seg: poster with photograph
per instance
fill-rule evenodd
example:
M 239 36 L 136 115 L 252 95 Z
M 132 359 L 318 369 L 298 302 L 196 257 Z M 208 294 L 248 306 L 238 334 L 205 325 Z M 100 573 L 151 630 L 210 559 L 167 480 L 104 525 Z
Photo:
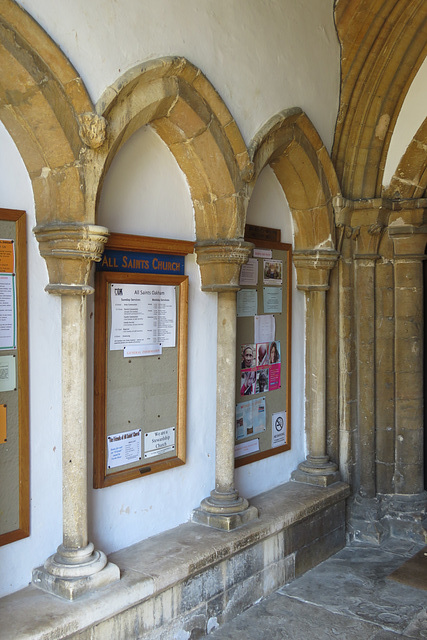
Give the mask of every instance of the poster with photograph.
M 256 350 L 255 344 L 244 344 L 241 348 L 241 364 L 240 369 L 248 369 L 253 368 L 256 364 L 256 360 L 255 356 Z
M 267 367 L 257 370 L 256 375 L 256 393 L 266 393 L 269 389 L 269 371 L 268 367 Z
M 275 260 L 264 260 L 263 267 L 263 281 L 265 285 L 282 285 L 283 281 L 283 260 Z
M 251 395 L 256 392 L 257 374 L 256 370 L 246 370 L 241 372 L 241 384 L 240 395 Z

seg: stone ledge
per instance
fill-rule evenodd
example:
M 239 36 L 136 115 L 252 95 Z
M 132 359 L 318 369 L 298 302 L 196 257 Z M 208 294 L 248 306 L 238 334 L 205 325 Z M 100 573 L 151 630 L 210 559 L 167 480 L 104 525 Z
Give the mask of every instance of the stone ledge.
M 290 482 L 253 498 L 250 502 L 259 509 L 260 517 L 240 529 L 225 533 L 199 524 L 187 523 L 114 553 L 108 558 L 121 569 L 121 580 L 74 602 L 63 601 L 31 586 L 0 600 L 0 639 L 51 640 L 63 638 L 101 638 L 118 640 L 129 636 L 118 634 L 118 628 L 125 630 L 130 625 L 139 625 L 138 637 L 156 637 L 159 632 L 158 609 L 161 603 L 161 618 L 165 625 L 187 624 L 185 617 L 191 615 L 191 624 L 204 625 L 212 619 L 228 619 L 258 598 L 270 592 L 294 576 L 296 554 L 301 553 L 283 534 L 289 527 L 305 520 L 310 527 L 310 519 L 319 520 L 319 513 L 339 503 L 344 507 L 344 501 L 349 494 L 348 485 L 340 482 L 325 488 Z M 307 540 L 306 551 L 312 544 L 323 545 L 323 554 L 304 564 L 308 569 L 324 559 L 330 536 L 343 542 L 344 508 L 342 508 L 342 521 L 331 520 L 331 531 L 325 530 L 325 517 L 321 527 L 313 527 L 313 540 Z M 336 541 L 331 546 L 331 552 L 338 550 Z M 306 557 L 317 554 L 305 552 Z

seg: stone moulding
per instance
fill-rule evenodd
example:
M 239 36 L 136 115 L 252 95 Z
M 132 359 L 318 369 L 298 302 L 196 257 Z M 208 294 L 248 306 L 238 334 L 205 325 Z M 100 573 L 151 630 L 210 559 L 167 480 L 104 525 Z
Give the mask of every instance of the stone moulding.
M 315 290 L 329 290 L 329 276 L 331 269 L 333 269 L 339 257 L 339 253 L 334 250 L 306 250 L 297 250 L 293 252 L 293 260 L 297 273 L 297 283 L 298 289 L 306 291 Z
M 49 276 L 49 283 L 46 288 L 48 292 L 58 294 L 78 294 L 85 295 L 93 293 L 93 288 L 88 283 L 92 262 L 100 261 L 109 233 L 107 228 L 94 225 L 58 223 L 35 227 L 34 233 L 39 243 L 40 255 L 46 259 Z
M 239 278 L 241 265 L 247 262 L 254 244 L 240 240 L 219 240 L 211 242 L 200 242 L 196 243 L 195 248 L 198 263 L 200 267 L 202 282 L 202 290 L 215 292 L 226 291 L 237 291 L 239 288 Z

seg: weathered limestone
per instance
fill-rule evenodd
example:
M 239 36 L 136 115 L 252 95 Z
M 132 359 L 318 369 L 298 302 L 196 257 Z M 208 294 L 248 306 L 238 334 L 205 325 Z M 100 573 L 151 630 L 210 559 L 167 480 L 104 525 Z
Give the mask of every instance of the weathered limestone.
M 391 226 L 388 231 L 393 240 L 395 252 L 394 268 L 395 280 L 395 305 L 396 309 L 395 324 L 395 384 L 396 388 L 395 405 L 396 443 L 395 492 L 399 494 L 414 494 L 422 492 L 424 488 L 423 467 L 423 427 L 424 419 L 423 410 L 424 406 L 423 395 L 423 348 L 424 344 L 423 299 L 423 264 L 427 233 L 414 233 L 414 227 L 395 227 Z
M 67 599 L 73 600 L 93 589 L 104 586 L 119 579 L 120 575 L 118 567 L 108 562 L 104 552 L 95 550 L 88 538 L 87 519 L 87 384 L 86 295 L 93 290 L 87 285 L 91 263 L 100 259 L 108 234 L 107 229 L 90 225 L 58 225 L 35 228 L 36 236 L 40 243 L 40 252 L 47 262 L 50 280 L 47 291 L 62 296 L 62 422 L 63 437 L 62 452 L 63 476 L 63 542 L 58 548 L 57 553 L 47 559 L 44 566 L 33 570 L 33 584 L 49 592 Z
M 293 257 L 297 272 L 298 288 L 306 292 L 306 423 L 308 454 L 306 459 L 291 476 L 293 480 L 321 486 L 327 486 L 339 480 L 339 476 L 337 464 L 330 461 L 326 451 L 326 331 L 325 298 L 328 287 L 329 273 L 336 263 L 339 253 L 332 251 L 295 252 Z
M 376 492 L 375 443 L 375 282 L 375 264 L 379 257 L 378 248 L 383 227 L 378 218 L 379 214 L 376 209 L 357 209 L 353 212 L 352 221 L 352 227 L 357 230 L 355 234 L 354 270 L 354 299 L 356 339 L 357 388 L 358 404 L 358 431 L 357 438 L 360 455 L 359 466 L 359 478 L 358 489 L 362 497 L 373 498 Z
M 110 560 L 120 567 L 122 580 L 71 604 L 58 598 L 46 598 L 42 592 L 31 585 L 0 602 L 1 616 L 8 623 L 0 626 L 0 640 L 15 638 L 59 640 L 63 638 L 83 640 L 128 640 L 132 638 L 200 638 L 233 618 L 255 602 L 302 574 L 341 549 L 345 544 L 345 500 L 349 492 L 348 485 L 337 483 L 325 489 L 300 483 L 287 483 L 252 499 L 255 506 L 260 508 L 260 516 L 246 526 L 228 533 L 189 522 L 112 554 Z
M 234 529 L 251 520 L 258 517 L 258 510 L 249 504 L 247 500 L 239 496 L 234 486 L 235 405 L 236 345 L 236 295 L 241 265 L 246 262 L 253 245 L 242 241 L 230 241 L 219 244 L 196 244 L 197 259 L 201 269 L 202 289 L 206 291 L 218 291 L 217 332 L 217 399 L 216 424 L 215 487 L 210 496 L 203 500 L 200 507 L 193 512 L 193 521 L 221 529 L 229 530 Z

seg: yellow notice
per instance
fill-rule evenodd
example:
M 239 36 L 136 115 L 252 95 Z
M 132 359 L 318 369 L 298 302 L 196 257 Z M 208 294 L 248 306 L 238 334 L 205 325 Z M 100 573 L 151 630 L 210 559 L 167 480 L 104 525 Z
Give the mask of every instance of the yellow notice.
M 6 409 L 6 405 L 4 404 L 0 406 L 0 443 L 5 443 L 7 440 L 7 426 Z
M 0 273 L 5 273 L 14 274 L 14 244 L 13 240 L 0 239 Z

